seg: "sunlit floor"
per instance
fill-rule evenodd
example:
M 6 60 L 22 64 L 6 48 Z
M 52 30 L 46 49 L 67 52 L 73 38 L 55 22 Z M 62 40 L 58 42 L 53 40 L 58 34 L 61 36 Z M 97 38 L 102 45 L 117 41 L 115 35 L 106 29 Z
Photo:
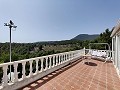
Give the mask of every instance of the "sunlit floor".
M 46 76 L 23 88 L 21 89 L 26 90 L 120 90 L 120 79 L 117 74 L 115 69 L 112 63 L 109 62 L 105 63 L 101 61 L 93 60 L 86 60 L 80 61 L 80 60 L 67 66 L 52 73 Z M 89 61 L 89 64 L 86 62 Z

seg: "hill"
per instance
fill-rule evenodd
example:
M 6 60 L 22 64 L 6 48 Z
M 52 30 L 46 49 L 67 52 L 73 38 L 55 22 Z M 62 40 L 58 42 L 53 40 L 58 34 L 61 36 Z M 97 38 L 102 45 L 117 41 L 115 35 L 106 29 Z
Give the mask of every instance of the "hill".
M 92 40 L 96 39 L 99 35 L 99 34 L 87 35 L 89 34 L 80 34 L 78 35 L 71 40 Z

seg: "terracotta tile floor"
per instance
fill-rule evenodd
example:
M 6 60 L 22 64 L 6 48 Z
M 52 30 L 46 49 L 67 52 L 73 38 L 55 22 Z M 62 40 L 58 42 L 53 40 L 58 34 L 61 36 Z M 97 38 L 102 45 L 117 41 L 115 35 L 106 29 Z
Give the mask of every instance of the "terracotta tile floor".
M 88 63 L 87 64 L 86 60 L 84 60 L 85 62 L 79 60 L 79 61 L 76 62 L 69 65 L 54 72 L 36 81 L 21 89 L 22 90 L 120 90 L 120 79 L 117 74 L 115 69 L 112 63 L 105 63 L 101 61 L 94 60 L 90 60 L 89 66 Z

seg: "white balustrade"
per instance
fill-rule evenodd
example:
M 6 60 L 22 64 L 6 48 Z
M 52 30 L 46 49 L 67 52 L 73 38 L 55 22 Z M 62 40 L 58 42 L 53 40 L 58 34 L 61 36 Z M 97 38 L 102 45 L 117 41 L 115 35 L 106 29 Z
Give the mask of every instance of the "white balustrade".
M 22 77 L 23 79 L 26 78 L 25 72 L 25 68 L 26 62 L 22 62 L 22 68 L 23 66 L 22 71 L 23 76 Z
M 56 67 L 58 64 L 58 60 L 59 56 L 57 54 L 56 59 Z
M 33 74 L 32 69 L 33 71 L 32 66 L 32 64 L 33 60 L 29 61 L 30 63 L 30 72 L 29 76 L 32 76 Z
M 46 66 L 45 70 L 49 69 L 48 68 L 48 58 L 44 58 L 46 59 Z
M 41 73 L 43 70 L 43 57 L 41 60 Z
M 28 79 L 28 80 L 28 81 L 33 79 L 29 79 L 30 78 L 35 75 L 37 75 L 41 73 L 45 73 L 43 72 L 49 70 L 53 71 L 50 69 L 57 68 L 53 70 L 55 70 L 58 69 L 67 64 L 69 64 L 70 61 L 77 58 L 81 56 L 84 51 L 82 50 L 84 49 L 80 50 L 79 50 L 67 52 L 55 54 L 46 56 L 39 57 L 28 59 L 21 60 L 13 62 L 11 62 L 0 64 L 0 68 L 1 66 L 3 70 L 3 74 L 2 87 L 4 88 L 9 87 L 10 90 L 11 89 L 16 89 L 12 87 L 12 85 L 13 85 L 17 84 L 16 85 L 15 87 L 19 87 L 22 86 L 23 83 L 22 82 L 19 86 L 19 83 L 23 81 Z M 8 73 L 7 75 L 8 67 L 9 65 L 13 65 L 14 71 L 14 81 L 11 83 L 15 83 L 14 84 L 8 85 Z M 18 67 L 19 69 L 18 65 L 21 64 L 22 66 L 22 79 L 20 78 L 18 78 Z M 29 68 L 29 73 L 28 77 L 26 77 L 26 73 L 27 73 L 26 69 L 27 63 L 27 62 L 29 63 L 29 67 L 28 66 L 27 68 Z M 35 65 L 36 71 L 33 73 L 34 68 L 33 70 L 33 66 L 36 62 L 36 67 Z M 38 71 L 38 67 L 41 67 L 40 71 L 39 69 Z M 41 64 L 37 64 L 40 62 L 41 62 Z M 45 63 L 45 67 L 44 65 L 43 63 Z M 31 83 L 31 82 L 27 82 L 27 83 Z M 35 62 L 35 63 L 32 62 L 36 61 Z M 47 61 L 44 61 L 45 60 Z M 22 80 L 19 80 L 20 79 Z M 11 88 L 10 87 L 11 86 Z
M 51 67 L 51 57 L 49 57 L 50 60 L 49 65 L 49 70 Z
M 8 65 L 4 65 L 3 68 L 3 86 L 7 86 L 8 84 L 8 78 L 7 73 Z
M 18 72 L 17 71 L 18 63 L 15 62 L 14 65 L 14 75 L 15 79 L 14 77 L 14 82 L 17 82 L 18 80 Z
M 35 72 L 37 75 L 38 71 L 38 63 L 39 59 L 36 59 L 36 72 Z

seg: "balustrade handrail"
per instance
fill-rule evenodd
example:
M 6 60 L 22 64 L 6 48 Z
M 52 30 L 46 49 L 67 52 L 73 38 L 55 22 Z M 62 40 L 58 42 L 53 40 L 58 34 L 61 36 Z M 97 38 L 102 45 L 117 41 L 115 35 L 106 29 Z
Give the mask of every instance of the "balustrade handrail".
M 84 53 L 84 51 L 85 49 L 81 49 L 81 50 L 69 51 L 70 52 L 58 53 L 58 54 L 52 54 L 53 55 L 41 56 L 41 57 L 29 58 L 29 59 L 23 59 L 23 60 L 19 60 L 19 61 L 7 62 L 7 63 L 0 64 L 0 68 L 2 68 L 3 72 L 2 88 L 5 88 L 6 87 L 6 88 L 11 88 L 6 86 L 10 86 L 8 85 L 8 73 L 7 74 L 8 66 L 13 65 L 13 69 L 14 69 L 14 77 L 13 77 L 14 79 L 12 83 L 14 83 L 15 84 L 16 82 L 18 82 L 18 70 L 17 69 L 18 68 L 18 64 L 21 64 L 22 65 L 22 68 L 21 69 L 22 69 L 22 80 L 25 80 L 27 75 L 25 74 L 26 72 L 25 68 L 26 66 L 25 66 L 27 62 L 29 62 L 29 65 L 30 65 L 29 70 L 31 71 L 29 72 L 29 78 L 32 76 L 33 76 L 33 65 L 32 65 L 34 60 L 36 64 L 35 64 L 36 66 L 35 66 L 35 72 L 34 72 L 36 75 L 43 72 L 45 76 L 47 73 L 44 73 L 43 71 L 50 70 L 48 73 L 49 73 L 55 70 L 60 68 L 60 67 L 62 67 L 68 64 L 72 60 L 81 56 L 81 55 L 84 55 L 82 53 Z M 38 64 L 40 60 L 41 63 L 40 63 L 40 66 Z M 24 86 L 22 85 L 23 83 L 20 84 L 20 86 Z M 32 82 L 33 80 L 30 81 L 30 82 L 27 82 L 28 83 Z M 39 71 L 38 68 L 41 67 Z M 12 87 L 12 89 L 15 89 L 15 87 L 14 88 Z M 56 69 L 54 67 L 58 67 Z M 42 76 L 39 76 L 39 77 L 42 77 Z M 48 62 L 48 60 L 50 61 Z M 51 71 L 50 69 L 52 69 Z M 38 77 L 36 79 L 38 79 Z M 19 82 L 20 83 L 20 81 Z M 49 59 L 48 59 L 49 58 Z M 54 69 L 53 69 L 54 68 Z M 29 81 L 29 80 L 28 80 Z M 18 86 L 19 87 L 19 86 Z
M 58 55 L 68 54 L 74 52 L 79 51 L 81 50 L 74 50 L 76 51 L 72 51 L 60 53 L 49 55 L 38 57 L 26 59 L 16 61 L 4 63 L 0 64 L 0 68 L 1 67 L 5 65 L 11 65 L 15 63 L 19 63 L 23 62 L 27 61 L 25 62 L 30 61 L 36 59 L 40 59 L 50 57 Z

